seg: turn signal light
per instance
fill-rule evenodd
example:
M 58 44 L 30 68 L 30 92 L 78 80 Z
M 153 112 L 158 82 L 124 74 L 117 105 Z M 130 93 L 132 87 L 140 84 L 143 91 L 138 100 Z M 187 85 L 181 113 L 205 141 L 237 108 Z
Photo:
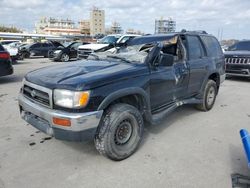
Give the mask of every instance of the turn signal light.
M 69 119 L 65 119 L 54 117 L 53 118 L 53 123 L 57 125 L 69 127 L 71 126 L 71 121 Z

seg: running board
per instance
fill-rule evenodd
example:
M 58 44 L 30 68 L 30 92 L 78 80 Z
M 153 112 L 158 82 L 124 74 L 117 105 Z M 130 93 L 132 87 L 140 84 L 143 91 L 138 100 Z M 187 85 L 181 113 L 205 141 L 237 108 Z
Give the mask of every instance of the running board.
M 180 106 L 181 106 L 185 104 L 198 104 L 202 103 L 202 100 L 201 99 L 191 98 L 192 99 L 188 99 L 181 101 L 176 102 L 171 106 L 170 107 L 163 110 L 162 111 L 155 114 L 151 115 L 151 124 L 156 125 L 154 124 L 158 124 L 164 120 L 164 118 L 172 112 L 177 108 Z

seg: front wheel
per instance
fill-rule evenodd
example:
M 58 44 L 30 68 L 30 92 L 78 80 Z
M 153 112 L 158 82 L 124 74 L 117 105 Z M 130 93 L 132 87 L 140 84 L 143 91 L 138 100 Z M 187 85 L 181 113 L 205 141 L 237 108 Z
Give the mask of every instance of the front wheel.
M 69 60 L 70 59 L 68 54 L 64 53 L 61 55 L 61 61 L 64 62 L 68 62 Z
M 97 150 L 103 155 L 113 160 L 119 161 L 125 159 L 134 153 L 138 147 L 142 139 L 144 127 L 143 119 L 141 113 L 133 106 L 126 104 L 116 104 L 107 109 L 100 123 L 96 133 L 95 140 L 95 145 Z
M 218 90 L 215 81 L 211 80 L 208 80 L 208 81 L 205 87 L 203 95 L 202 102 L 201 104 L 196 105 L 196 108 L 202 111 L 207 111 L 211 110 L 215 102 Z

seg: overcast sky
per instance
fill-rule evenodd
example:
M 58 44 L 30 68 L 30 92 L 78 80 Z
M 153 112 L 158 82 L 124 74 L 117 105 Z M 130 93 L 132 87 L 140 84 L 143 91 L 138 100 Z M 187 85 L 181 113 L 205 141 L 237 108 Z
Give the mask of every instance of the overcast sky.
M 106 18 L 106 27 L 111 25 L 113 21 L 119 22 L 124 30 L 128 28 L 133 28 L 148 33 L 154 33 L 154 19 L 162 17 L 166 18 L 170 17 L 177 21 L 177 31 L 178 31 L 184 28 L 188 30 L 204 30 L 218 37 L 218 30 L 223 30 L 223 39 L 227 39 L 231 38 L 238 39 L 250 39 L 250 0 L 165 0 L 109 0 L 50 0 L 0 0 L 0 24 L 9 25 L 13 25 L 26 30 L 33 31 L 35 22 L 42 16 L 61 18 L 70 18 L 77 22 L 81 19 L 89 19 L 89 12 L 93 6 L 95 6 L 105 10 Z

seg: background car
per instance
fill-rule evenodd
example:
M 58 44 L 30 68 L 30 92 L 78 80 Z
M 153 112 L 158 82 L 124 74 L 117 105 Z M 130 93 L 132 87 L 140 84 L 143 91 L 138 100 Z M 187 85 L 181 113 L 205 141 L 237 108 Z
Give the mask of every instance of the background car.
M 0 44 L 0 76 L 4 76 L 13 74 L 13 69 L 11 60 L 9 52 Z
M 73 42 L 64 47 L 60 46 L 54 50 L 49 51 L 49 59 L 53 60 L 54 61 L 59 61 L 66 62 L 70 60 L 70 59 L 77 58 L 77 51 L 79 46 L 82 45 L 89 44 L 85 42 Z
M 248 40 L 243 40 L 245 41 L 240 41 L 234 44 L 227 49 L 228 50 L 224 52 L 225 56 L 226 68 L 226 72 L 227 76 L 231 76 L 246 77 L 250 78 L 250 41 Z
M 55 49 L 60 46 L 64 47 L 61 43 L 53 41 L 49 42 L 45 42 L 45 43 L 38 42 L 31 44 L 25 45 L 19 48 L 18 52 L 21 57 L 24 58 L 29 58 L 31 56 L 39 56 L 48 57 L 48 52 L 51 50 Z
M 117 45 L 119 45 L 126 42 L 127 41 L 133 38 L 140 36 L 141 35 L 129 34 L 121 35 L 117 34 L 119 35 L 109 35 L 97 41 L 99 42 L 95 44 L 92 44 L 82 45 L 78 47 L 78 58 L 86 58 L 88 57 L 90 53 L 100 50 L 104 48 L 109 49 Z M 108 47 L 109 47 L 110 45 L 110 48 L 105 48 Z

